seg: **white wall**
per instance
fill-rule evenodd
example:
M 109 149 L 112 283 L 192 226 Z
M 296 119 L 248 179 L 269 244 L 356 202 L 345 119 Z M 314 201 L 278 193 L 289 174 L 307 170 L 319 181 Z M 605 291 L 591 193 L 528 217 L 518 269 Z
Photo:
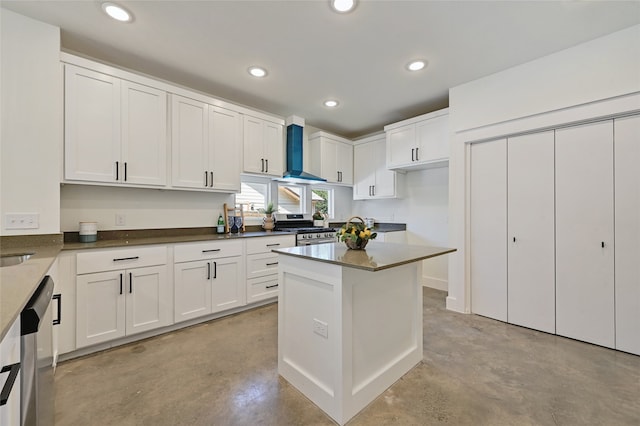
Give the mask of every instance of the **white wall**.
M 365 200 L 353 202 L 353 214 L 363 217 L 371 217 L 380 222 L 406 223 L 407 229 L 407 242 L 411 244 L 449 247 L 448 228 L 448 186 L 449 172 L 447 167 L 409 172 L 404 176 L 404 184 L 401 190 L 403 198 L 386 200 Z M 446 290 L 448 279 L 448 255 L 423 261 L 423 282 L 430 287 Z
M 152 229 L 192 227 L 211 227 L 216 225 L 218 216 L 223 210 L 223 203 L 233 204 L 235 196 L 227 194 L 186 191 L 162 190 L 131 188 L 121 188 L 81 185 L 64 185 L 61 189 L 61 232 L 71 232 L 78 231 L 80 221 L 98 221 L 98 230 Z M 116 213 L 125 215 L 126 222 L 125 226 L 115 226 Z
M 60 194 L 59 184 L 62 153 L 62 101 L 62 75 L 59 61 L 60 43 L 60 29 L 0 8 L 1 54 L 1 79 L 0 194 L 0 235 L 50 234 L 60 232 L 59 206 Z M 4 216 L 8 213 L 39 213 L 39 229 L 7 230 Z
M 497 137 L 507 133 L 515 133 L 539 129 L 558 124 L 558 117 L 566 117 L 570 121 L 578 119 L 571 111 L 580 111 L 597 101 L 619 97 L 640 91 L 640 24 L 629 28 L 574 47 L 450 89 L 450 117 L 453 134 L 449 168 L 450 176 L 450 245 L 459 250 L 449 257 L 449 295 L 447 299 L 447 309 L 469 313 L 468 242 L 467 195 L 468 159 L 466 142 L 488 137 Z M 640 105 L 631 104 L 630 109 L 640 109 Z

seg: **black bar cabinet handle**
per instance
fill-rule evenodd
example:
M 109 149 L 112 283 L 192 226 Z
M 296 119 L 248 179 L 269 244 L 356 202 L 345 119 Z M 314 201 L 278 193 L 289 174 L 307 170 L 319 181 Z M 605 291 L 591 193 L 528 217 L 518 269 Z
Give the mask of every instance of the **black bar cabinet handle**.
M 204 173 L 205 182 L 204 186 L 207 187 L 208 187 L 208 174 L 206 170 Z
M 214 261 L 213 263 L 214 265 L 214 274 L 213 278 L 216 279 L 217 279 L 217 262 Z
M 135 260 L 139 259 L 139 256 L 135 256 L 131 257 L 119 258 L 114 258 L 113 260 L 114 262 L 121 261 L 131 260 Z
M 212 249 L 206 250 L 202 250 L 202 253 L 214 252 L 218 252 L 222 249 L 217 248 L 219 249 Z
M 124 162 L 124 180 L 126 183 L 127 179 L 127 162 Z
M 116 172 L 116 182 L 119 178 L 119 161 L 116 161 L 115 163 L 116 169 L 115 168 Z
M 279 243 L 273 243 L 271 244 L 266 244 L 266 248 L 267 247 L 279 246 L 281 244 Z
M 268 173 L 268 159 L 265 159 L 265 165 L 266 163 L 265 169 L 265 173 Z
M 129 293 L 132 293 L 132 273 L 129 273 Z
M 211 263 L 209 262 L 207 262 L 207 280 L 210 280 L 211 278 Z
M 418 161 L 419 161 L 419 147 L 415 148 L 415 160 Z
M 6 405 L 7 403 L 15 382 L 20 369 L 20 363 L 13 364 L 2 367 L 0 373 L 4 373 L 8 371 L 9 375 L 0 393 L 0 406 Z
M 412 154 L 412 161 L 416 161 L 414 159 L 414 153 L 415 149 L 413 149 L 411 150 Z
M 265 172 L 265 168 L 264 163 L 265 161 L 263 157 L 261 160 L 261 172 Z
M 210 171 L 210 187 L 213 187 L 213 171 Z
M 121 272 L 120 277 L 120 289 L 119 294 L 122 295 L 123 293 L 123 275 Z
M 605 243 L 603 242 L 601 242 L 601 247 L 604 248 L 605 247 Z
M 269 266 L 278 265 L 278 262 L 273 262 L 269 263 L 266 263 L 266 266 Z
M 513 237 L 513 242 L 516 242 L 516 237 Z
M 56 300 L 57 302 L 57 318 L 53 320 L 52 325 L 57 325 L 61 324 L 61 310 L 62 308 L 61 303 L 62 295 L 60 294 L 55 294 L 52 296 L 52 300 Z
M 264 288 L 268 289 L 278 287 L 279 284 L 275 284 L 273 285 L 267 286 Z

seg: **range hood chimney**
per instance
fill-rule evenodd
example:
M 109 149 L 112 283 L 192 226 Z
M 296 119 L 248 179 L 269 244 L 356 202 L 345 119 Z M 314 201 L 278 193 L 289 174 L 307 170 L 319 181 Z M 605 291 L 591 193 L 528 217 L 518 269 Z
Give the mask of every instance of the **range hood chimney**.
M 307 173 L 303 171 L 303 130 L 305 122 L 303 118 L 295 116 L 289 116 L 285 122 L 287 126 L 286 137 L 286 171 L 283 176 L 282 181 L 303 184 L 309 184 L 326 182 L 326 179 Z

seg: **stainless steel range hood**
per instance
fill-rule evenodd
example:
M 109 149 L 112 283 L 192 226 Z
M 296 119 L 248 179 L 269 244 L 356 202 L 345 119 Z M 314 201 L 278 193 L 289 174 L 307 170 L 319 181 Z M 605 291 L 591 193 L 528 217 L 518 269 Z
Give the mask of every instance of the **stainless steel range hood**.
M 327 180 L 303 171 L 303 137 L 304 119 L 296 116 L 292 116 L 286 119 L 287 126 L 286 139 L 286 171 L 280 181 L 302 184 L 312 184 L 325 182 Z

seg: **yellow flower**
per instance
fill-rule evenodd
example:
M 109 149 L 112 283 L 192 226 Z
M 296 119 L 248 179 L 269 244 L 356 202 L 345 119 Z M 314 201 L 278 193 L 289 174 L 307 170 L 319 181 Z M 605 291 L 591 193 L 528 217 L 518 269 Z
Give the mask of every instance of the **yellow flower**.
M 341 230 L 341 234 L 345 234 L 346 230 L 347 229 L 343 228 Z
M 365 238 L 366 234 L 365 231 L 360 231 L 359 236 L 361 238 Z
M 352 227 L 351 234 L 355 234 L 356 232 L 356 228 L 354 227 L 353 229 Z
M 371 231 L 367 228 L 364 232 L 367 237 L 371 235 Z

